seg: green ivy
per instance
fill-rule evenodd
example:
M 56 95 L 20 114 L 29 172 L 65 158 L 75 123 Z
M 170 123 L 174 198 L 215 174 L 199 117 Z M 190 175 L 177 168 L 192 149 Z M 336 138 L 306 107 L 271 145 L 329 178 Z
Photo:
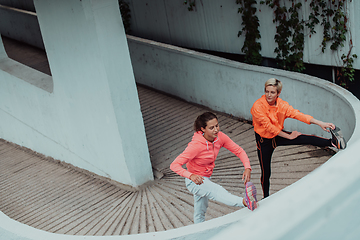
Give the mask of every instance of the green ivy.
M 295 0 L 289 0 L 292 2 L 291 7 L 287 8 L 285 2 L 281 5 L 279 0 L 269 0 L 265 1 L 261 1 L 260 4 L 265 4 L 272 8 L 274 12 L 274 17 L 273 22 L 277 24 L 276 30 L 275 41 L 278 44 L 274 51 L 277 55 L 276 58 L 281 68 L 292 71 L 302 72 L 305 68 L 303 61 L 304 39 L 304 20 L 299 17 L 299 12 L 302 6 L 302 3 Z
M 261 38 L 259 27 L 260 26 L 258 17 L 255 15 L 257 10 L 253 5 L 258 3 L 254 0 L 237 0 L 236 3 L 241 5 L 237 12 L 242 14 L 242 23 L 243 27 L 241 31 L 238 32 L 238 37 L 245 33 L 245 39 L 244 44 L 241 50 L 245 55 L 245 62 L 251 64 L 260 65 L 262 61 L 262 57 L 260 53 L 261 48 L 261 44 L 257 40 Z
M 195 7 L 196 7 L 195 0 L 184 0 L 184 4 L 183 2 L 184 5 L 188 5 L 188 11 L 192 11 L 196 10 Z
M 343 62 L 343 66 L 341 69 L 341 76 L 339 80 L 341 81 L 340 83 L 343 87 L 347 87 L 347 80 L 351 82 L 355 80 L 354 77 L 355 73 L 355 69 L 353 67 L 353 63 L 355 58 L 357 58 L 357 55 L 355 54 L 350 55 L 351 50 L 348 55 L 343 54 L 341 57 L 341 58 Z
M 287 70 L 301 72 L 306 69 L 303 60 L 305 25 L 308 28 L 310 39 L 312 34 L 316 34 L 315 27 L 320 24 L 323 28 L 322 51 L 324 53 L 330 43 L 330 50 L 336 51 L 345 44 L 348 31 L 347 24 L 348 20 L 344 8 L 346 1 L 350 2 L 353 0 L 308 0 L 310 3 L 310 12 L 307 19 L 303 19 L 302 15 L 300 14 L 303 7 L 300 0 L 262 0 L 259 4 L 264 4 L 273 9 L 274 15 L 273 21 L 276 25 L 276 33 L 274 38 L 277 45 L 274 51 L 276 54 L 276 59 L 280 67 Z M 256 0 L 236 0 L 236 3 L 242 5 L 238 9 L 238 13 L 242 14 L 242 30 L 238 32 L 238 37 L 245 33 L 245 40 L 241 50 L 245 55 L 245 62 L 252 64 L 260 65 L 262 61 L 261 53 L 261 45 L 258 41 L 261 37 L 259 29 L 259 20 L 256 14 Z M 350 81 L 354 80 L 355 71 L 353 67 L 354 60 L 357 58 L 356 54 L 351 54 L 352 42 L 350 38 L 350 49 L 347 55 L 343 54 L 341 58 L 343 65 L 340 72 L 341 76 Z M 195 7 L 195 0 L 185 0 L 184 4 L 188 5 L 188 10 L 193 11 Z
M 346 42 L 346 35 L 348 32 L 347 24 L 348 20 L 344 9 L 344 5 L 346 1 L 342 0 L 333 0 L 329 1 L 321 0 L 312 0 L 310 4 L 312 11 L 312 15 L 310 16 L 321 17 L 322 19 L 321 24 L 323 27 L 322 53 L 323 51 L 324 53 L 327 47 L 327 43 L 331 43 L 330 48 L 331 50 L 336 51 L 341 47 L 344 47 L 344 43 Z M 347 55 L 343 54 L 341 58 L 343 65 L 339 73 L 337 78 L 341 86 L 346 87 L 348 81 L 354 81 L 355 70 L 353 67 L 353 63 L 357 56 L 356 54 L 351 54 L 352 48 L 352 39 L 350 39 L 350 49 Z
M 344 47 L 346 40 L 346 35 L 348 31 L 347 26 L 348 21 L 344 7 L 346 0 L 311 0 L 310 5 L 311 11 L 307 19 L 301 19 L 299 13 L 302 7 L 301 3 L 296 0 L 266 0 L 259 3 L 266 4 L 274 10 L 274 21 L 277 25 L 277 30 L 274 41 L 278 44 L 274 51 L 277 55 L 281 67 L 288 70 L 301 72 L 305 69 L 303 61 L 304 39 L 304 26 L 308 27 L 310 36 L 316 34 L 315 27 L 320 23 L 323 28 L 322 52 L 325 52 L 328 42 L 332 51 L 337 51 L 340 47 Z M 356 54 L 351 55 L 352 41 L 350 38 L 350 50 L 348 54 L 341 57 L 343 64 L 341 71 L 344 78 L 353 81 L 355 72 L 353 65 L 354 59 L 357 58 Z M 291 7 L 286 8 L 286 2 L 291 3 Z
M 323 33 L 322 48 L 322 52 L 324 52 L 327 46 L 327 42 L 331 42 L 330 50 L 338 50 L 339 47 L 344 47 L 344 43 L 346 40 L 347 27 L 346 26 L 347 21 L 347 17 L 344 11 L 344 2 L 340 0 L 333 0 L 329 1 L 323 0 L 312 0 L 310 4 L 312 11 L 309 16 L 309 21 L 307 26 L 314 29 L 314 26 L 320 22 L 318 18 L 322 18 L 321 24 L 324 30 Z

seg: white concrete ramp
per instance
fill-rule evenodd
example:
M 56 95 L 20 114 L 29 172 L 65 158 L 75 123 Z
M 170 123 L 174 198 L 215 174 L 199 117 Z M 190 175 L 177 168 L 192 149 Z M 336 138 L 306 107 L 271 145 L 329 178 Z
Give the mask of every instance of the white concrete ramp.
M 142 107 L 150 152 L 153 166 L 156 172 L 164 175 L 161 179 L 157 179 L 151 184 L 138 191 L 133 191 L 63 163 L 44 157 L 29 150 L 4 141 L 0 141 L 0 193 L 2 197 L 0 201 L 0 210 L 13 219 L 39 229 L 55 233 L 78 235 L 124 235 L 168 230 L 192 224 L 193 204 L 193 198 L 184 185 L 184 179 L 169 170 L 169 164 L 185 147 L 192 135 L 191 125 L 197 115 L 207 109 L 188 104 L 184 102 L 142 87 L 138 87 L 139 96 Z M 279 149 L 274 156 L 273 175 L 271 189 L 273 193 L 296 181 L 327 160 L 331 155 L 326 151 L 305 146 L 297 146 L 290 148 Z M 253 130 L 251 125 L 231 118 L 222 114 L 218 114 L 222 130 L 242 146 L 248 153 L 253 168 L 252 179 L 260 190 L 259 180 L 260 170 L 256 156 Z M 242 196 L 244 189 L 240 179 L 243 169 L 241 162 L 227 150 L 223 150 L 219 155 L 213 177 L 214 181 L 218 182 L 233 193 Z M 225 206 L 211 201 L 207 215 L 207 219 L 216 218 L 237 210 L 237 208 Z
M 169 166 L 173 159 L 185 149 L 193 134 L 192 125 L 197 115 L 209 109 L 187 103 L 183 101 L 141 86 L 137 87 L 145 127 L 150 156 L 156 179 L 152 183 L 137 190 L 116 183 L 61 162 L 45 157 L 30 150 L 2 140 L 0 142 L 0 210 L 11 218 L 32 227 L 54 233 L 74 235 L 125 235 L 168 230 L 192 224 L 193 206 L 193 197 L 184 186 L 184 179 L 169 170 Z M 275 193 L 304 176 L 325 162 L 332 156 L 332 152 L 318 148 L 305 146 L 281 147 L 275 151 L 273 162 L 271 193 Z M 221 130 L 227 134 L 248 153 L 253 168 L 252 180 L 260 191 L 260 170 L 257 158 L 253 129 L 250 123 L 240 121 L 222 113 L 217 113 Z M 244 169 L 239 159 L 223 148 L 217 159 L 213 179 L 234 194 L 242 196 L 244 189 L 241 180 L 241 175 Z M 46 56 L 36 49 L 28 48 L 16 42 L 7 39 L 3 41 L 9 56 L 21 62 L 46 71 Z M 207 215 L 207 220 L 223 216 L 238 209 L 211 202 Z

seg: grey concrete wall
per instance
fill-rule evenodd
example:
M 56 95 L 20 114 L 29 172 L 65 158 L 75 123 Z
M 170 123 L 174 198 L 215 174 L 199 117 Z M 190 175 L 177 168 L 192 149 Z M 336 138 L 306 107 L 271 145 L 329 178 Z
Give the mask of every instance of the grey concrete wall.
M 282 81 L 284 86 L 280 97 L 301 111 L 323 121 L 332 122 L 342 128 L 346 138 L 349 139 L 356 125 L 356 119 L 354 111 L 346 97 L 354 97 L 351 93 L 327 81 L 303 74 L 256 66 L 240 63 L 185 49 L 134 37 L 128 36 L 129 47 L 136 80 L 137 82 L 179 97 L 187 101 L 203 105 L 215 110 L 227 113 L 251 121 L 250 107 L 264 92 L 264 82 L 270 78 L 274 77 Z M 309 126 L 296 120 L 289 119 L 285 121 L 285 129 L 290 130 L 298 130 L 303 133 L 312 133 L 326 137 L 331 137 L 316 125 Z
M 0 31 L 1 35 L 26 43 L 39 48 L 44 49 L 43 41 L 40 30 L 36 13 L 29 11 L 22 10 L 13 8 L 12 7 L 2 6 L 0 1 L 0 14 L 1 18 L 0 25 Z
M 244 34 L 238 38 L 237 33 L 243 28 L 241 16 L 238 12 L 239 5 L 233 0 L 226 0 L 220 1 L 214 0 L 196 1 L 196 7 L 194 11 L 189 11 L 183 1 L 151 0 L 153 1 L 133 0 L 129 0 L 131 12 L 131 24 L 132 34 L 140 37 L 187 48 L 192 48 L 240 54 L 245 38 Z M 330 49 L 330 44 L 328 44 L 324 55 L 321 50 L 321 43 L 323 39 L 321 26 L 316 27 L 317 34 L 310 34 L 306 26 L 304 33 L 305 35 L 304 62 L 308 63 L 333 66 L 341 66 L 342 62 L 341 58 L 342 54 L 348 55 L 351 43 L 353 45 L 352 54 L 356 53 L 360 57 L 360 31 L 357 25 L 360 20 L 360 1 L 346 1 L 345 8 L 348 18 L 348 27 L 347 41 L 342 48 L 335 52 Z M 263 57 L 276 58 L 274 50 L 277 46 L 274 39 L 276 32 L 276 26 L 273 22 L 273 9 L 257 1 L 257 10 L 256 15 L 259 19 L 260 26 L 259 29 L 261 36 L 260 42 L 262 47 L 261 53 Z M 309 5 L 311 1 L 304 0 L 300 0 L 303 6 L 303 14 L 307 16 L 310 11 Z M 355 59 L 354 68 L 360 69 L 360 60 Z M 291 5 L 291 1 L 281 1 L 280 4 L 284 2 Z
M 241 16 L 237 12 L 240 6 L 232 0 L 225 0 L 220 2 L 215 0 L 197 1 L 196 11 L 189 12 L 186 5 L 181 1 L 154 0 L 150 2 L 139 0 L 128 0 L 131 12 L 131 24 L 132 34 L 140 37 L 187 48 L 196 48 L 230 53 L 241 54 L 241 50 L 245 37 L 236 35 L 242 29 Z M 348 40 L 343 47 L 336 52 L 330 51 L 329 43 L 324 55 L 321 51 L 322 31 L 320 26 L 316 27 L 317 34 L 309 34 L 305 27 L 305 37 L 304 62 L 308 63 L 333 66 L 342 66 L 341 54 L 347 55 L 352 45 L 351 53 L 360 56 L 360 29 L 356 26 L 360 19 L 360 1 L 347 1 L 346 6 L 346 11 L 348 15 Z M 0 22 L 0 34 L 31 44 L 37 47 L 43 48 L 41 35 L 38 29 L 38 24 L 31 11 L 35 10 L 33 6 L 33 1 L 23 0 L 0 0 L 0 4 L 30 11 L 29 13 L 13 9 L 5 9 L 0 6 L 0 15 L 6 16 L 6 21 Z M 261 36 L 260 42 L 262 47 L 261 53 L 264 57 L 275 58 L 274 50 L 276 46 L 274 39 L 276 28 L 272 22 L 273 12 L 268 6 L 257 4 L 258 11 L 257 15 L 259 19 Z M 355 59 L 354 68 L 360 70 L 360 59 Z M 309 1 L 301 0 L 303 6 L 308 6 Z M 309 8 L 304 8 L 304 13 L 309 11 Z
M 18 8 L 19 9 L 28 11 L 33 12 L 37 11 L 35 9 L 35 7 L 33 1 L 34 0 L 0 0 L 0 5 L 6 6 L 14 8 Z

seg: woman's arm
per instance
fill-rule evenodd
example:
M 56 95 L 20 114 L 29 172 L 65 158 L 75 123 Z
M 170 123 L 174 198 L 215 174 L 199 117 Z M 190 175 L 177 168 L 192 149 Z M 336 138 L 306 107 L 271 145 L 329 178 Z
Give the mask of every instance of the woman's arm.
M 180 155 L 171 163 L 170 168 L 170 169 L 179 175 L 183 177 L 188 178 L 190 179 L 191 173 L 182 167 L 182 166 L 188 162 L 188 160 Z
M 291 140 L 296 138 L 301 135 L 301 133 L 297 131 L 294 131 L 290 133 L 290 134 L 283 131 L 280 131 L 278 135 L 279 136 L 284 138 L 289 139 Z
M 251 177 L 251 169 L 247 168 L 248 169 L 245 169 L 243 174 L 242 179 L 244 183 L 245 184 L 250 181 Z
M 190 142 L 184 151 L 171 163 L 170 168 L 173 171 L 179 175 L 186 178 L 190 178 L 192 174 L 192 173 L 182 167 L 183 165 L 187 163 L 195 157 L 199 149 Z
M 315 124 L 319 126 L 325 131 L 329 132 L 328 128 L 335 129 L 335 125 L 333 123 L 329 123 L 323 122 L 314 118 L 313 117 L 310 121 L 311 124 Z
M 314 118 L 313 117 L 310 121 L 310 124 L 315 124 L 319 126 L 325 131 L 329 132 L 328 128 L 335 129 L 335 125 L 333 123 L 329 123 L 323 122 Z M 278 133 L 278 136 L 289 139 L 294 139 L 298 137 L 301 133 L 297 131 L 294 131 L 290 133 L 290 134 L 283 131 L 280 131 L 279 135 Z
M 221 132 L 219 132 L 221 140 L 223 143 L 223 147 L 224 147 L 233 153 L 238 157 L 239 157 L 243 164 L 245 169 L 243 174 L 242 179 L 243 180 L 245 184 L 249 181 L 250 181 L 251 175 L 251 170 L 250 161 L 245 151 L 238 145 L 234 142 L 225 134 Z
M 204 179 L 202 176 L 194 174 L 188 171 L 182 167 L 182 166 L 188 162 L 196 156 L 197 149 L 195 148 L 190 144 L 189 144 L 187 148 L 171 163 L 170 168 L 173 171 L 181 176 L 182 176 L 189 179 L 195 183 L 195 184 L 200 185 L 202 184 Z

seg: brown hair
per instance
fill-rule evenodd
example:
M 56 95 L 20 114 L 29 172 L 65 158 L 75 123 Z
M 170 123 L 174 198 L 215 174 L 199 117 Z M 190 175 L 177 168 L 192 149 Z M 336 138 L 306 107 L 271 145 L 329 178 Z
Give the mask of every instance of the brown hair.
M 216 120 L 217 118 L 217 117 L 214 113 L 210 112 L 205 112 L 197 117 L 194 123 L 194 129 L 197 133 L 197 131 L 201 131 L 201 128 L 206 128 L 207 124 L 207 122 L 215 118 Z

